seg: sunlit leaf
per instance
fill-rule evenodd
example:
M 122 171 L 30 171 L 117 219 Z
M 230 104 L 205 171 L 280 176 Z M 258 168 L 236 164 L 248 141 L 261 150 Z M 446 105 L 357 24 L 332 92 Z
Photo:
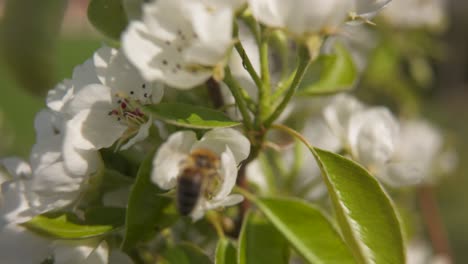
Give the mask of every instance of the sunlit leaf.
M 45 216 L 39 215 L 32 219 L 22 225 L 38 233 L 60 239 L 81 239 L 93 237 L 105 234 L 113 229 L 113 227 L 109 225 L 82 225 L 74 223 L 69 220 L 66 215 L 64 215 L 54 218 L 49 218 Z
M 321 55 L 314 64 L 309 67 L 305 75 L 299 88 L 298 95 L 316 95 L 331 94 L 341 92 L 351 88 L 357 79 L 358 73 L 351 56 L 347 50 L 340 45 L 336 45 L 334 54 Z
M 319 164 L 332 201 L 341 230 L 345 240 L 351 248 L 356 258 L 361 263 L 405 263 L 405 257 L 402 233 L 396 212 L 389 198 L 376 180 L 363 168 L 352 161 L 334 153 L 315 148 L 311 149 Z
M 326 264 L 331 263 L 356 263 L 351 252 L 328 219 L 317 209 L 304 201 L 292 199 L 282 199 L 265 198 L 256 200 L 256 204 L 278 231 L 282 233 L 292 246 L 310 263 L 322 263 Z
M 146 112 L 152 114 L 156 119 L 160 119 L 170 124 L 178 126 L 199 129 L 209 129 L 223 127 L 231 127 L 241 124 L 238 122 L 233 121 L 222 112 L 199 106 L 177 103 L 161 103 L 157 105 L 145 107 Z

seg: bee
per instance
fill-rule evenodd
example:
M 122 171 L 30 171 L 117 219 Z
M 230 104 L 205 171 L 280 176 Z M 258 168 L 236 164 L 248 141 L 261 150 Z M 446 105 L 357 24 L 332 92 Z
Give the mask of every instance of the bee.
M 184 160 L 182 165 L 183 167 L 177 179 L 176 200 L 177 208 L 180 214 L 185 216 L 190 214 L 194 209 L 201 198 L 211 199 L 218 190 L 221 184 L 220 168 L 221 164 L 219 156 L 208 149 L 196 149 Z

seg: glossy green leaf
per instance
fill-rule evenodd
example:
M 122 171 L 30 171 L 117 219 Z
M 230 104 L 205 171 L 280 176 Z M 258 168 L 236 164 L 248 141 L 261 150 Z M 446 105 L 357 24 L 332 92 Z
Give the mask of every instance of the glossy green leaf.
M 173 263 L 182 264 L 212 264 L 212 261 L 204 253 L 201 249 L 194 245 L 189 243 L 182 243 L 174 247 L 167 249 L 162 255 L 164 259 L 163 259 L 162 263 L 173 264 Z
M 397 215 L 391 201 L 374 177 L 369 174 L 366 170 L 354 162 L 337 154 L 315 148 L 311 149 L 318 162 L 337 216 L 338 222 L 345 240 L 352 250 L 357 260 L 361 263 L 383 263 L 396 264 L 405 263 L 405 257 L 402 233 Z
M 331 94 L 341 92 L 351 88 L 357 79 L 358 75 L 357 69 L 350 54 L 345 48 L 340 45 L 336 45 L 334 54 L 320 56 L 314 64 L 309 67 L 305 75 L 299 88 L 298 95 L 316 95 Z
M 263 198 L 256 201 L 258 207 L 270 221 L 284 236 L 295 249 L 310 263 L 344 263 L 356 263 L 351 252 L 341 237 L 327 218 L 316 208 L 304 201 L 293 199 L 272 199 Z
M 209 129 L 223 127 L 231 127 L 241 124 L 238 122 L 233 121 L 223 113 L 212 109 L 193 105 L 178 103 L 159 103 L 161 104 L 145 107 L 146 112 L 152 114 L 156 119 L 160 119 L 170 124 L 178 126 L 199 129 Z
M 119 40 L 122 32 L 126 27 L 128 22 L 126 14 L 123 5 L 122 0 L 91 0 L 88 7 L 88 18 L 92 25 L 105 35 L 115 40 Z
M 113 227 L 109 225 L 80 225 L 72 222 L 64 215 L 54 218 L 50 218 L 40 215 L 39 215 L 25 223 L 23 225 L 29 229 L 38 233 L 60 239 L 81 239 L 93 237 L 98 236 L 105 234 L 113 229 Z
M 237 264 L 237 251 L 233 244 L 227 239 L 225 238 L 220 238 L 217 245 L 215 255 L 215 264 Z
M 134 246 L 138 242 L 151 238 L 160 227 L 165 220 L 164 209 L 169 206 L 172 201 L 173 200 L 168 197 L 161 195 L 164 191 L 157 187 L 150 179 L 152 167 L 152 163 L 154 152 L 147 156 L 140 166 L 134 186 L 133 186 L 130 194 L 126 217 L 126 227 L 124 239 L 121 249 L 128 250 Z
M 241 232 L 239 241 L 238 258 L 238 264 L 254 264 L 258 263 L 281 264 L 288 264 L 289 252 L 288 243 L 280 232 L 265 219 L 251 213 L 245 217 L 245 218 Z
M 85 220 L 87 224 L 98 225 L 109 225 L 115 227 L 119 227 L 124 226 L 125 222 L 126 210 L 125 208 L 115 207 L 108 207 L 101 206 L 95 207 L 87 208 L 85 214 Z

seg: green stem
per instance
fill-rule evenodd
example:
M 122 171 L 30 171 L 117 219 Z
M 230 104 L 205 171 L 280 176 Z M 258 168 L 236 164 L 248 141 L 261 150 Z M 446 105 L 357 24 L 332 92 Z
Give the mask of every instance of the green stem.
M 257 87 L 261 87 L 261 81 L 259 76 L 253 66 L 240 40 L 236 42 L 234 46 L 236 50 L 241 58 L 242 62 L 242 65 L 252 78 Z M 234 22 L 234 36 L 238 37 L 238 24 Z
M 236 101 L 236 103 L 241 113 L 243 120 L 244 125 L 247 130 L 250 131 L 252 130 L 252 121 L 247 108 L 246 103 L 243 96 L 241 91 L 242 89 L 234 78 L 233 78 L 229 68 L 226 68 L 224 81 L 225 81 Z
M 259 45 L 260 64 L 261 70 L 261 86 L 258 86 L 259 90 L 258 96 L 259 100 L 259 106 L 257 110 L 255 124 L 256 128 L 260 128 L 263 122 L 266 118 L 269 113 L 270 105 L 270 98 L 271 88 L 269 67 L 268 44 L 268 38 L 264 36 L 264 30 L 262 33 L 263 36 Z
M 249 74 L 252 78 L 257 87 L 260 87 L 262 83 L 249 58 L 241 42 L 239 41 L 238 40 L 234 46 L 235 48 L 242 60 L 242 63 L 245 69 Z
M 288 77 L 287 79 L 283 79 L 279 84 L 278 87 L 273 94 L 271 98 L 271 99 L 272 102 L 276 102 L 291 85 L 296 75 L 297 69 L 295 69 Z
M 276 109 L 264 123 L 264 127 L 268 128 L 282 113 L 297 90 L 307 69 L 311 62 L 308 50 L 304 47 L 300 47 L 298 52 L 299 58 L 299 63 L 293 80 L 283 99 Z

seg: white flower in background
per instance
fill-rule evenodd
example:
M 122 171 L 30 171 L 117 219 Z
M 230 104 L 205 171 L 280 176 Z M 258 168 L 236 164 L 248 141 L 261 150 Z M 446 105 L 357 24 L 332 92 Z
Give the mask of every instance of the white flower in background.
M 323 111 L 325 119 L 332 131 L 340 140 L 343 148 L 356 160 L 372 171 L 377 172 L 388 163 L 394 154 L 396 143 L 398 139 L 399 125 L 397 121 L 388 109 L 381 107 L 366 107 L 354 98 L 344 94 L 336 96 L 328 106 Z
M 447 15 L 447 4 L 445 0 L 394 0 L 383 10 L 382 15 L 383 18 L 394 26 L 404 28 L 421 28 L 438 29 L 444 26 Z
M 381 179 L 391 186 L 398 187 L 405 185 L 423 183 L 433 183 L 441 174 L 448 173 L 456 167 L 456 155 L 453 159 L 453 153 L 444 151 L 444 140 L 440 131 L 431 124 L 423 120 L 411 120 L 407 121 L 402 121 L 401 126 L 400 135 L 396 145 L 396 149 L 391 161 L 385 169 L 381 173 Z M 452 156 L 446 165 L 446 155 Z
M 336 33 L 339 28 L 347 21 L 349 17 L 367 19 L 371 17 L 380 9 L 390 1 L 382 1 L 360 0 L 293 0 L 289 1 L 277 0 L 249 0 L 250 7 L 255 18 L 265 25 L 276 28 L 281 28 L 299 38 L 320 34 L 327 34 Z
M 248 157 L 250 150 L 250 143 L 247 138 L 237 131 L 233 129 L 225 128 L 227 129 L 215 129 L 208 132 L 198 141 L 193 131 L 182 131 L 172 134 L 168 139 L 159 149 L 153 161 L 152 181 L 163 189 L 171 189 L 176 187 L 177 180 L 184 169 L 184 163 L 194 151 L 201 150 L 208 150 L 216 155 L 220 165 L 218 172 L 220 183 L 219 187 L 209 199 L 202 193 L 195 207 L 191 214 L 192 218 L 196 220 L 203 216 L 204 212 L 215 208 L 234 205 L 242 201 L 242 196 L 235 194 L 230 195 L 231 191 L 235 184 L 237 176 L 237 167 L 241 161 Z
M 406 263 L 409 264 L 451 264 L 450 260 L 443 256 L 434 254 L 431 249 L 430 245 L 428 245 L 424 240 L 416 239 L 412 239 L 408 244 L 406 252 L 407 252 L 406 257 Z
M 232 34 L 233 17 L 235 10 L 244 1 L 232 1 L 226 0 L 212 1 L 194 0 L 190 1 L 178 0 L 159 0 L 143 5 L 142 21 L 132 21 L 122 37 L 122 46 L 128 58 L 140 71 L 146 80 L 153 81 L 158 80 L 176 88 L 185 89 L 192 88 L 204 82 L 214 74 L 215 79 L 221 80 L 222 72 L 233 43 Z
M 66 103 L 64 109 L 65 114 L 72 117 L 67 122 L 63 150 L 64 160 L 68 170 L 77 175 L 82 175 L 93 171 L 84 160 L 83 156 L 91 155 L 101 148 L 111 147 L 117 141 L 119 148 L 122 143 L 121 149 L 125 149 L 146 138 L 153 119 L 142 112 L 141 105 L 158 103 L 162 99 L 163 93 L 163 87 L 146 83 L 133 66 L 128 63 L 122 53 L 114 49 L 103 47 L 94 54 L 93 68 L 99 83 L 89 84 L 74 92 L 73 96 Z

